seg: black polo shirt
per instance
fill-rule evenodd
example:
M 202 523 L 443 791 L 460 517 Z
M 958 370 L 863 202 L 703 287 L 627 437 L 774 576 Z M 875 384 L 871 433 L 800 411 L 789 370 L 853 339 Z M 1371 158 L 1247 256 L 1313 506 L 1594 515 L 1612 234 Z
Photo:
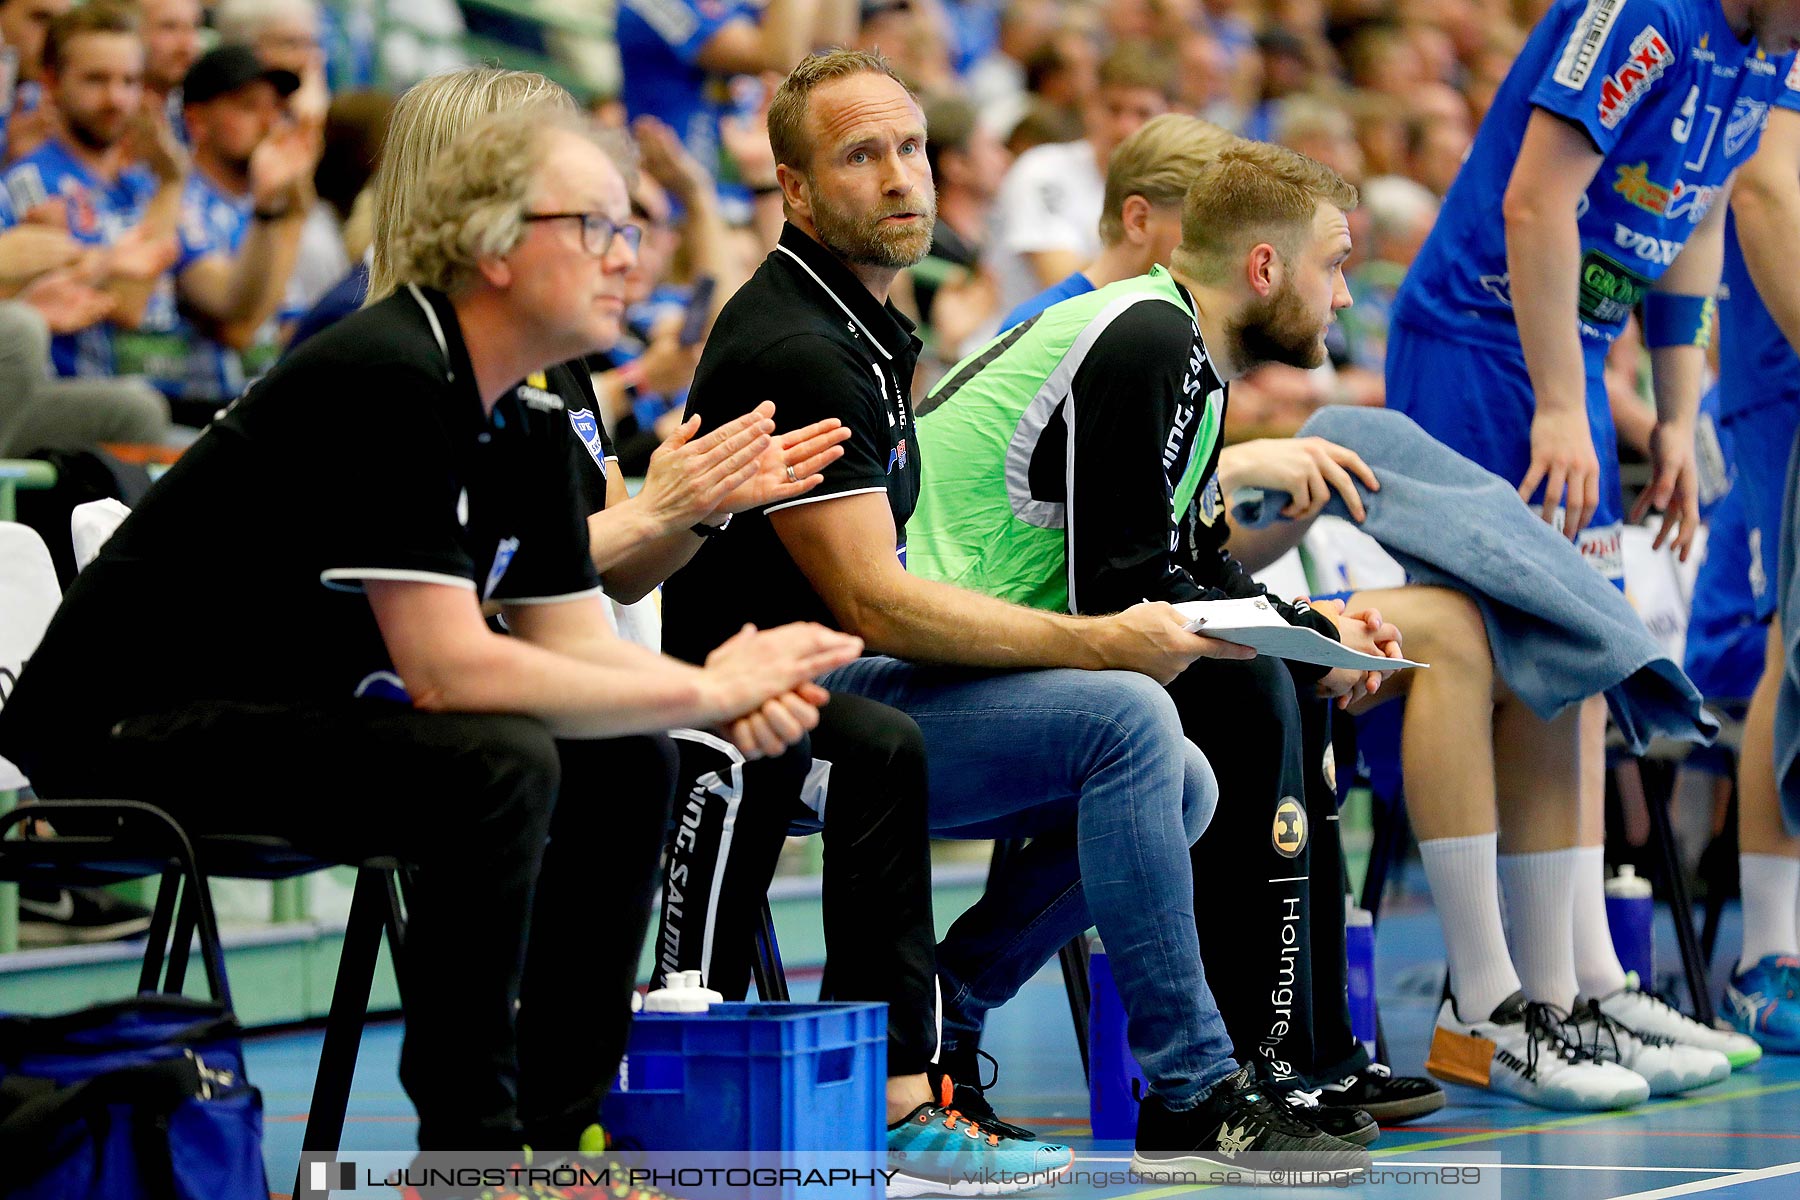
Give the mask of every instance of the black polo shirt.
M 416 580 L 468 589 L 475 597 L 516 603 L 555 602 L 598 592 L 564 413 L 535 420 L 517 388 L 484 414 L 455 314 L 442 294 L 403 290 L 312 338 L 261 380 L 187 451 L 77 579 L 0 716 L 0 752 L 27 770 L 94 745 L 120 718 L 169 710 L 190 701 L 328 702 L 347 698 L 393 666 L 361 587 L 367 580 Z
M 543 423 L 545 435 L 567 440 L 570 475 L 580 495 L 583 512 L 596 513 L 607 508 L 608 464 L 616 460 L 617 453 L 603 421 L 587 364 L 581 359 L 556 365 L 525 380 L 515 391 L 529 421 Z
M 737 516 L 723 533 L 708 539 L 690 562 L 664 585 L 664 649 L 677 656 L 696 662 L 749 621 L 760 628 L 810 619 L 836 628 L 835 619 L 786 551 L 768 519 L 771 512 L 863 493 L 886 492 L 897 534 L 896 552 L 904 563 L 905 529 L 919 495 L 920 465 L 909 391 L 920 347 L 911 322 L 890 304 L 880 304 L 843 263 L 791 224 L 756 274 L 728 301 L 710 334 L 690 392 L 688 413 L 702 416 L 702 434 L 768 400 L 775 402 L 778 431 L 786 431 L 834 416 L 852 431 L 843 456 L 824 470 L 824 482 L 804 497 Z

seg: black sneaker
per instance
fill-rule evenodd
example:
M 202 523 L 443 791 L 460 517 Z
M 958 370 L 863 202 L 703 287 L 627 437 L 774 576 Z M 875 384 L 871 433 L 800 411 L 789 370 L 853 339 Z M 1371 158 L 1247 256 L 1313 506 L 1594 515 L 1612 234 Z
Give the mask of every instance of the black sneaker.
M 1212 1182 L 1224 1169 L 1235 1183 L 1342 1186 L 1369 1170 L 1372 1160 L 1365 1149 L 1321 1131 L 1303 1109 L 1295 1109 L 1262 1089 L 1247 1066 L 1216 1085 L 1196 1109 L 1171 1113 L 1154 1094 L 1140 1105 L 1136 1145 L 1131 1165 L 1133 1173 L 1171 1182 Z
M 1291 1107 L 1301 1112 L 1303 1119 L 1317 1126 L 1322 1132 L 1363 1147 L 1373 1144 L 1380 1136 L 1380 1126 L 1369 1113 L 1359 1108 L 1340 1105 L 1325 1106 L 1320 1090 L 1296 1090 L 1280 1093 L 1281 1099 Z
M 981 1126 L 1006 1138 L 1023 1141 L 1037 1141 L 1037 1134 L 1031 1129 L 1001 1121 L 984 1093 L 998 1084 L 998 1061 L 984 1051 L 977 1050 L 970 1054 L 950 1052 L 942 1056 L 941 1069 L 934 1073 L 933 1086 L 941 1086 L 939 1079 L 949 1078 L 953 1089 L 950 1107 Z M 985 1059 L 993 1068 L 992 1077 L 985 1083 L 980 1082 L 980 1059 Z
M 19 943 L 24 946 L 46 946 L 95 943 L 143 935 L 151 925 L 151 912 L 104 889 L 22 885 L 19 892 Z
M 1403 1123 L 1441 1109 L 1446 1102 L 1445 1092 L 1434 1080 L 1421 1077 L 1394 1077 L 1387 1065 L 1372 1063 L 1358 1072 L 1322 1086 L 1317 1097 L 1322 1107 L 1360 1109 L 1380 1123 L 1390 1125 Z

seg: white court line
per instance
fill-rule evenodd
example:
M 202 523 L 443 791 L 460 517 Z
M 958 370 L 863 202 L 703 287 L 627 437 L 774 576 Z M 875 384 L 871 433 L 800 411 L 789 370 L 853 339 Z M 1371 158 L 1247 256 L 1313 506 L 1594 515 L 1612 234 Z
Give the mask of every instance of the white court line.
M 1615 1200 L 1659 1200 L 1717 1190 L 1738 1185 L 1800 1173 L 1800 1162 L 1792 1162 L 1752 1171 L 1747 1171 L 1708 1180 L 1696 1181 L 1655 1190 L 1632 1193 L 1613 1198 Z
M 1506 1170 L 1585 1171 L 1680 1173 L 1694 1175 L 1724 1175 L 1737 1174 L 1742 1169 L 1659 1166 L 1632 1166 L 1608 1164 L 1468 1163 L 1459 1163 L 1453 1160 L 1435 1161 L 1404 1161 L 1383 1159 L 1376 1162 L 1377 1167 L 1398 1166 L 1421 1168 L 1452 1166 L 1472 1166 L 1482 1169 Z
M 1721 1176 L 1745 1174 L 1744 1169 L 1659 1166 L 1629 1166 L 1613 1164 L 1466 1163 L 1462 1163 L 1455 1160 L 1378 1160 L 1377 1167 L 1441 1168 L 1447 1166 L 1477 1166 L 1482 1169 L 1564 1171 L 1602 1171 L 1626 1173 L 1672 1173 Z M 1086 1163 L 1129 1163 L 1130 1157 L 1091 1156 L 1077 1154 L 1076 1161 Z

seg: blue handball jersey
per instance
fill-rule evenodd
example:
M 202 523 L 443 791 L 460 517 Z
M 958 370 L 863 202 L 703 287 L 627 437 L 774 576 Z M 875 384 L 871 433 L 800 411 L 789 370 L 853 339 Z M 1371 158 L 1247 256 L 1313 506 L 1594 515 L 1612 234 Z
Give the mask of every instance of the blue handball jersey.
M 1735 220 L 1728 224 L 1720 310 L 1720 372 L 1722 383 L 1722 414 L 1727 417 L 1776 402 L 1800 406 L 1800 358 L 1774 321 L 1750 277 L 1737 236 Z M 1777 106 L 1800 113 L 1800 58 L 1796 58 L 1784 77 L 1784 85 L 1776 100 Z
M 140 165 L 128 166 L 111 182 L 100 179 L 70 153 L 60 139 L 52 138 L 3 174 L 12 212 L 0 218 L 0 223 L 9 223 L 48 201 L 61 201 L 65 207 L 68 231 L 74 240 L 92 246 L 109 246 L 140 222 L 159 185 L 154 175 Z M 135 364 L 121 361 L 116 353 L 122 332 L 106 321 L 52 340 L 51 353 L 54 370 L 62 376 L 100 376 L 141 373 Z M 172 274 L 159 281 L 134 338 L 144 339 L 174 330 L 178 324 Z M 190 261 L 185 255 L 175 263 L 176 274 Z
M 250 380 L 262 374 L 278 355 L 278 323 L 273 318 L 260 329 L 253 344 L 241 353 L 213 340 L 184 317 L 180 329 L 185 347 L 185 369 L 175 378 L 154 381 L 168 395 L 191 399 L 226 401 L 236 398 Z M 184 186 L 179 234 L 183 259 L 187 263 L 211 255 L 235 256 L 241 249 L 252 222 L 252 198 L 228 194 L 198 170 L 191 173 Z
M 1394 318 L 1445 336 L 1518 348 L 1500 207 L 1532 112 L 1540 108 L 1580 126 L 1605 158 L 1577 209 L 1582 255 L 1578 294 L 1583 343 L 1591 362 L 1603 355 L 1637 302 L 1667 268 L 1713 204 L 1730 173 L 1752 153 L 1791 66 L 1735 39 L 1716 0 L 1555 0 L 1508 73 L 1443 206 L 1443 213 L 1410 271 L 1395 302 Z
M 740 0 L 620 0 L 616 21 L 616 36 L 624 71 L 622 98 L 630 116 L 652 115 L 671 127 L 696 160 L 717 176 L 720 162 L 719 119 L 732 109 L 726 81 L 710 75 L 697 61 L 707 42 L 731 21 L 751 19 L 752 9 Z

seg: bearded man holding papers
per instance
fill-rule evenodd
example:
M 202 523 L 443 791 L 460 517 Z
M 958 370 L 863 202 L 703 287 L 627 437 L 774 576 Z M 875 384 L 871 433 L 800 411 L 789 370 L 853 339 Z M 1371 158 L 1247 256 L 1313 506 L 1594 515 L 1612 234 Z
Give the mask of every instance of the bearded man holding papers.
M 1217 471 L 1229 380 L 1265 361 L 1313 368 L 1325 359 L 1324 334 L 1336 310 L 1351 303 L 1340 269 L 1352 246 L 1345 215 L 1357 202 L 1355 189 L 1317 162 L 1278 147 L 1240 141 L 1200 169 L 1182 204 L 1182 240 L 1170 265 L 1051 307 L 959 363 L 921 405 L 916 436 L 931 462 L 909 530 L 909 571 L 1036 607 L 1082 614 L 1113 613 L 1145 599 L 1179 603 L 1256 598 L 1290 624 L 1388 661 L 1400 657 L 1400 633 L 1373 611 L 1346 615 L 1340 602 L 1288 603 L 1268 594 L 1226 550 L 1227 527 Z M 1219 776 L 1221 802 L 1212 827 L 1192 850 L 1201 949 L 1237 1056 L 1262 1068 L 1273 1088 L 1310 1088 L 1368 1072 L 1371 1087 L 1442 1095 L 1429 1081 L 1392 1079 L 1370 1065 L 1343 1018 L 1342 957 L 1314 944 L 1313 932 L 1336 921 L 1341 891 L 1336 855 L 1324 850 L 1313 886 L 1313 842 L 1335 835 L 1335 824 L 1310 817 L 1308 799 L 1322 807 L 1323 721 L 1302 722 L 1302 697 L 1332 697 L 1344 705 L 1379 687 L 1387 672 L 1302 665 L 1263 655 L 1251 661 L 1197 661 L 1168 685 L 1187 736 L 1206 752 Z M 1347 470 L 1376 481 L 1354 455 L 1295 442 L 1289 456 L 1308 460 L 1321 490 L 1355 495 Z M 1363 1140 L 1374 1136 L 1357 1104 L 1343 1104 L 1330 1132 Z M 1325 1093 L 1340 1100 L 1366 1097 L 1361 1086 Z

